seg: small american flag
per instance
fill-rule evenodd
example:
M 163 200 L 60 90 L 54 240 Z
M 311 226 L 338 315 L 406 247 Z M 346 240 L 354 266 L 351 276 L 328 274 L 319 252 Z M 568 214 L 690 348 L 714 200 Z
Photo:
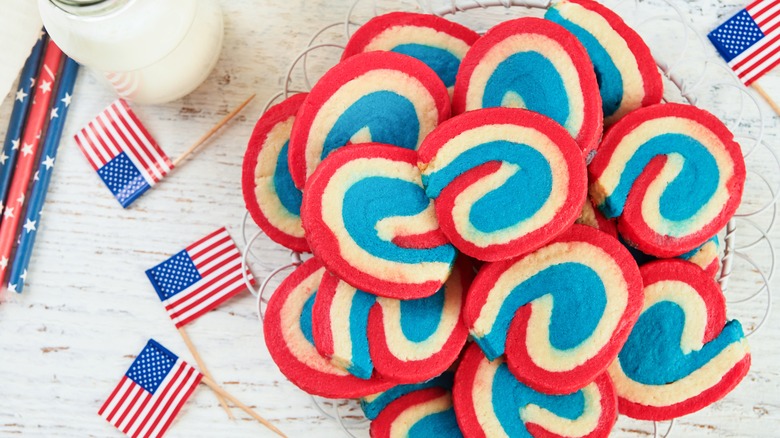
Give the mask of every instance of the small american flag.
M 124 100 L 120 99 L 110 105 L 75 135 L 76 142 L 89 162 L 123 207 L 127 207 L 137 198 L 163 178 L 173 167 L 172 163 Z
M 755 0 L 716 29 L 709 33 L 708 37 L 728 64 L 745 84 L 749 85 L 769 71 L 780 63 L 780 0 Z
M 151 338 L 145 347 L 135 360 L 99 411 L 99 415 L 121 431 L 131 437 L 161 437 L 165 432 L 203 377 L 197 370 L 179 358 Z
M 177 328 L 186 325 L 219 305 L 226 300 L 247 288 L 243 279 L 241 254 L 224 226 L 194 243 L 162 263 L 146 271 L 148 276 L 165 308 Z M 247 270 L 247 274 L 251 280 L 251 275 Z

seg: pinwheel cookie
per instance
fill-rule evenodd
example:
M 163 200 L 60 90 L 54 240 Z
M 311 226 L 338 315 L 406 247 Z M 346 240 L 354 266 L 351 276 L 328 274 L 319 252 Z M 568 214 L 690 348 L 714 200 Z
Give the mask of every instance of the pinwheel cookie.
M 441 375 L 421 383 L 409 384 L 399 384 L 385 391 L 361 398 L 360 403 L 365 416 L 369 419 L 375 419 L 379 414 L 383 410 L 392 402 L 405 395 L 410 393 L 429 388 L 442 388 L 447 390 L 451 390 L 453 386 L 454 372 L 448 371 Z
M 607 437 L 617 418 L 617 402 L 612 382 L 606 373 L 597 376 L 594 381 L 578 391 L 563 395 L 550 395 L 539 392 L 518 381 L 509 370 L 503 358 L 488 360 L 477 345 L 472 345 L 466 352 L 457 370 L 453 393 L 456 416 L 464 437 L 470 438 L 513 437 Z
M 663 96 L 663 84 L 661 76 L 650 50 L 640 36 L 623 21 L 615 12 L 592 0 L 563 0 L 552 5 L 545 14 L 545 18 L 561 25 L 574 34 L 587 51 L 597 76 L 601 98 L 605 125 L 609 126 L 634 109 L 660 103 Z
M 454 85 L 460 63 L 472 44 L 479 38 L 478 34 L 464 26 L 435 15 L 404 12 L 394 12 L 375 17 L 364 24 L 354 33 L 345 47 L 342 57 L 344 59 L 359 53 L 374 51 L 390 51 L 410 56 L 423 62 L 435 71 L 446 87 L 451 90 Z
M 619 399 L 619 411 L 632 418 L 651 420 L 668 420 L 697 411 L 720 399 L 737 386 L 749 370 L 751 359 L 749 348 L 740 323 L 735 320 L 727 322 L 725 300 L 716 282 L 699 267 L 683 260 L 661 260 L 642 266 L 641 271 L 645 286 L 641 315 L 616 360 L 609 368 Z
M 590 195 L 594 202 L 608 218 L 618 217 L 618 231 L 628 243 L 643 252 L 658 257 L 674 257 L 692 250 L 703 244 L 723 228 L 739 206 L 745 181 L 746 171 L 740 147 L 733 139 L 733 134 L 712 114 L 690 105 L 668 103 L 639 109 L 625 116 L 607 132 L 596 156 L 589 166 L 590 180 Z
M 450 100 L 447 90 L 434 71 L 417 59 L 394 52 L 369 52 L 355 55 L 344 60 L 328 71 L 315 85 L 304 102 L 296 118 L 290 139 L 289 156 L 291 175 L 297 187 L 302 188 L 319 163 L 333 151 L 347 144 L 374 142 L 389 144 L 413 150 L 417 148 L 427 134 L 450 115 Z
M 588 226 L 611 235 L 616 238 L 618 237 L 617 227 L 613 220 L 607 219 L 593 204 L 589 197 L 583 204 L 582 210 L 580 216 L 576 219 L 575 223 Z
M 455 414 L 452 401 L 452 395 L 449 390 L 438 387 L 433 387 L 412 392 L 401 397 L 389 404 L 371 423 L 370 432 L 372 438 L 389 438 L 394 437 L 421 438 L 429 438 L 435 436 L 454 438 L 462 437 Z
M 417 152 L 393 146 L 374 143 L 339 149 L 321 163 L 307 183 L 304 193 L 302 213 L 303 225 L 312 251 L 331 272 L 351 285 L 363 291 L 392 298 L 409 299 L 427 297 L 438 291 L 449 276 L 456 252 L 439 228 L 432 201 L 425 195 L 417 165 Z
M 427 195 L 433 199 L 441 228 L 455 247 L 467 255 L 486 261 L 502 260 L 524 254 L 541 246 L 568 228 L 580 214 L 587 188 L 585 163 L 570 135 L 550 118 L 527 110 L 512 108 L 490 108 L 471 111 L 455 117 L 442 124 L 426 138 L 419 151 L 419 164 Z
M 377 393 L 393 387 L 394 383 L 374 377 L 365 380 L 356 377 L 334 365 L 326 358 L 319 354 L 314 344 L 312 329 L 312 310 L 316 294 L 322 278 L 326 271 L 316 259 L 310 259 L 301 265 L 281 283 L 269 301 L 265 314 L 263 327 L 265 341 L 272 358 L 282 373 L 294 384 L 308 393 L 329 398 L 356 398 Z
M 522 382 L 537 391 L 553 394 L 571 393 L 588 385 L 612 363 L 626 339 L 641 309 L 642 284 L 638 269 L 630 254 L 616 239 L 604 233 L 583 225 L 573 225 L 571 229 L 546 246 L 517 259 L 487 264 L 480 270 L 469 291 L 464 312 L 464 320 L 476 342 L 491 361 L 506 353 L 509 370 Z
M 463 60 L 457 77 L 453 98 L 453 112 L 457 114 L 481 108 L 498 107 L 520 107 L 546 115 L 564 127 L 576 141 L 584 156 L 588 156 L 596 147 L 601 136 L 603 125 L 602 105 L 595 73 L 587 52 L 574 35 L 561 26 L 550 21 L 537 18 L 527 17 L 507 21 L 495 26 L 474 44 Z
M 307 94 L 297 94 L 270 108 L 257 122 L 251 137 L 244 157 L 242 169 L 242 187 L 246 207 L 253 219 L 269 238 L 293 251 L 304 252 L 308 251 L 308 244 L 305 239 L 300 217 L 302 194 L 292 181 L 288 163 L 289 141 L 293 120 Z
M 370 378 L 373 372 L 387 379 L 400 383 L 414 383 L 426 381 L 443 373 L 457 358 L 468 336 L 468 331 L 461 319 L 462 305 L 472 277 L 470 270 L 456 266 L 443 288 L 430 297 L 408 300 L 379 297 L 358 290 L 333 275 L 326 274 L 322 281 L 314 306 L 314 342 L 321 354 L 331 358 L 332 362 L 360 378 Z

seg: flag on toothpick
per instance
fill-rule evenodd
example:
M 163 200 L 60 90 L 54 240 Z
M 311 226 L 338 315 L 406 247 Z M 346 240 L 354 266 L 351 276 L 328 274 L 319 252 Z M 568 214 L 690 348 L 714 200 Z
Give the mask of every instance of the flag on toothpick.
M 163 178 L 173 167 L 172 162 L 159 146 L 124 100 L 120 99 L 110 105 L 75 135 L 76 142 L 91 165 L 123 207 L 127 207 L 136 199 Z
M 780 0 L 755 0 L 707 35 L 718 51 L 741 80 L 748 86 L 775 67 L 780 63 Z
M 223 302 L 247 288 L 243 278 L 242 261 L 241 253 L 225 228 L 222 227 L 194 243 L 160 264 L 146 271 L 148 277 L 176 327 L 182 327 L 218 306 Z M 252 279 L 248 269 L 245 273 Z
M 98 413 L 116 428 L 131 437 L 162 437 L 203 377 L 197 370 L 155 341 L 151 338 L 145 347 L 132 364 L 101 408 Z

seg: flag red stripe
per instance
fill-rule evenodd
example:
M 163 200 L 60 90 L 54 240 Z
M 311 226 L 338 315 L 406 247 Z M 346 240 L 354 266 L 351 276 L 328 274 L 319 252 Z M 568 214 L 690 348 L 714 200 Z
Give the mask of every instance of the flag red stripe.
M 759 15 L 765 11 L 772 6 L 772 2 L 766 2 L 763 0 L 758 0 L 746 5 L 745 9 L 750 15 L 754 17 Z
M 146 394 L 146 396 L 142 402 L 138 406 L 132 417 L 128 423 L 121 429 L 123 433 L 128 434 L 133 425 L 137 424 L 138 418 L 144 411 L 149 402 L 153 398 L 152 394 L 147 391 L 143 390 L 142 392 Z M 121 427 L 121 423 L 117 423 L 117 428 Z
M 185 370 L 183 361 L 181 362 L 175 371 L 173 378 L 168 381 L 165 387 L 159 388 L 155 392 L 155 398 L 154 403 L 146 416 L 139 421 L 138 427 L 133 434 L 135 438 L 146 431 L 150 423 L 160 412 L 160 405 L 171 389 L 173 383 L 178 381 L 179 377 Z
M 180 365 L 180 369 L 186 373 L 181 379 L 175 380 L 166 388 L 166 393 L 159 400 L 165 400 L 161 409 L 157 409 L 154 418 L 151 423 L 145 436 L 147 438 L 151 437 L 156 428 L 163 416 L 170 411 L 171 405 L 179 393 L 183 391 L 189 380 L 192 376 L 194 372 L 194 369 L 190 367 L 186 367 L 186 364 L 182 363 Z M 158 434 L 156 436 L 160 436 L 163 434 Z
M 159 180 L 148 170 L 149 166 L 148 161 L 134 151 L 133 144 L 136 140 L 132 131 L 127 125 L 124 115 L 116 110 L 116 102 L 105 111 L 106 116 L 110 118 L 113 124 L 113 127 L 116 133 L 118 143 L 125 146 L 120 146 L 130 158 L 134 158 L 134 162 L 154 183 Z
M 97 162 L 94 160 L 102 160 L 97 154 L 93 157 L 90 144 L 88 139 L 84 137 L 82 133 L 78 132 L 74 137 L 78 146 L 81 150 L 83 154 L 87 159 L 92 168 L 96 171 L 105 164 L 101 161 Z
M 215 276 L 207 278 L 203 283 L 198 285 L 197 289 L 190 292 L 182 299 L 172 302 L 166 306 L 166 308 L 172 316 L 180 312 L 178 309 L 183 309 L 189 306 L 188 303 L 201 298 L 197 297 L 201 294 L 205 294 L 207 299 L 211 295 L 218 293 L 213 287 L 221 285 L 225 282 L 229 275 L 236 275 L 236 273 L 231 273 L 232 269 L 226 271 L 223 275 Z M 238 274 L 240 276 L 240 270 Z
M 764 68 L 756 74 L 751 78 L 744 82 L 748 86 L 765 74 L 773 69 L 778 65 L 780 64 L 780 59 L 777 59 L 771 63 Z
M 148 141 L 149 145 L 143 142 L 139 142 L 144 151 L 149 154 L 150 157 L 154 157 L 155 164 L 163 176 L 174 166 L 170 160 L 137 117 L 137 115 L 132 111 L 124 100 L 120 100 L 122 106 L 136 127 Z M 166 165 L 165 167 L 161 166 L 160 161 L 161 159 Z
M 771 58 L 777 55 L 777 52 L 780 47 L 780 35 L 778 35 L 768 48 L 770 50 L 763 50 L 756 55 L 761 55 L 761 57 L 755 56 L 753 58 L 753 62 L 748 65 L 744 65 L 741 67 L 735 67 L 734 69 L 740 77 L 745 77 L 750 76 L 752 71 L 754 70 L 763 68 L 763 65 Z
M 130 111 L 124 114 L 120 108 L 120 102 L 122 103 L 121 106 L 126 107 L 125 101 L 119 101 L 112 104 L 110 113 L 113 121 L 119 129 L 118 130 L 121 134 L 126 153 L 133 156 L 148 176 L 155 182 L 159 181 L 158 175 L 151 171 L 153 165 L 151 160 L 143 154 L 139 153 L 137 145 L 142 144 L 142 140 L 133 129 L 138 127 L 131 124 L 132 121 L 136 125 L 139 123 L 134 120 L 128 120 L 135 115 Z
M 131 381 L 129 386 L 121 396 L 117 404 L 112 411 L 106 418 L 113 424 L 115 416 L 124 408 L 125 402 L 127 398 L 132 392 L 134 388 L 133 382 Z
M 173 414 L 169 416 L 169 417 L 162 427 L 159 433 L 159 436 L 162 436 L 168 429 L 175 418 L 178 411 L 180 411 L 184 404 L 191 396 L 193 392 L 202 379 L 203 376 L 199 374 L 196 378 L 195 382 L 190 387 L 186 389 L 183 397 L 181 398 L 179 403 L 174 407 Z
M 221 227 L 223 228 L 218 229 L 206 236 L 185 248 L 189 253 L 193 253 L 194 250 L 199 246 L 218 235 L 221 233 L 227 234 L 227 231 L 225 227 Z M 197 251 L 200 252 L 202 251 Z
M 101 116 L 97 116 L 91 123 L 95 123 L 99 129 L 95 129 L 95 134 L 99 140 L 107 149 L 111 151 L 112 158 L 120 154 L 123 150 L 120 143 L 119 143 L 114 135 L 110 132 L 109 128 Z
M 762 45 L 760 49 L 751 54 L 747 57 L 736 63 L 731 66 L 733 70 L 738 71 L 739 70 L 758 56 L 762 55 L 767 51 L 766 46 L 774 44 L 780 39 L 780 33 L 771 39 L 765 42 L 763 41 L 757 43 Z M 771 49 L 770 54 L 771 56 Z
M 123 378 L 120 382 L 115 388 L 112 392 L 111 394 L 101 407 L 99 411 L 98 410 L 98 415 L 102 416 L 105 410 L 109 405 L 113 399 L 117 396 L 117 394 L 120 390 L 127 379 L 128 378 L 124 377 Z
M 140 387 L 136 387 L 135 394 L 126 406 L 122 411 L 118 419 L 114 420 L 114 424 L 118 429 L 132 409 L 133 406 L 135 406 L 139 398 L 144 394 L 150 394 L 144 390 Z
M 229 253 L 234 252 L 236 257 L 240 259 L 240 255 L 233 244 L 231 245 L 232 242 L 223 242 L 225 241 L 215 244 L 214 252 L 206 254 L 205 253 L 203 258 L 196 260 L 198 261 L 193 260 L 197 269 L 200 271 L 203 277 L 207 277 L 215 270 L 227 262 L 223 261 L 215 266 L 209 267 L 208 265 Z M 224 247 L 221 249 L 218 247 Z
M 246 288 L 242 280 L 241 284 L 237 285 L 234 289 L 225 294 L 209 306 L 206 307 L 200 311 L 194 313 L 190 316 L 184 319 L 179 320 L 175 322 L 176 327 L 179 328 L 193 321 L 201 316 L 206 313 L 217 307 L 229 299 L 246 289 Z
M 94 121 L 90 121 L 87 125 L 84 131 L 84 135 L 89 141 L 92 146 L 92 150 L 97 154 L 104 163 L 106 163 L 115 157 L 118 152 L 114 150 L 104 143 L 96 131 Z
M 191 301 L 184 306 L 179 306 L 173 309 L 170 315 L 172 318 L 176 318 L 182 314 L 194 308 L 215 295 L 219 294 L 225 288 L 219 288 L 216 293 L 204 294 L 194 293 L 192 296 L 197 298 Z M 223 283 L 220 285 L 230 285 L 236 283 L 243 286 L 242 277 L 239 273 L 229 278 L 215 278 L 208 286 L 204 285 L 204 288 L 217 283 Z
M 761 17 L 760 21 L 755 18 L 754 16 L 754 20 L 761 29 L 765 35 L 771 33 L 772 29 L 776 27 L 776 25 L 768 29 L 764 29 L 763 26 L 779 16 L 780 16 L 780 7 L 778 9 L 774 11 L 766 17 Z

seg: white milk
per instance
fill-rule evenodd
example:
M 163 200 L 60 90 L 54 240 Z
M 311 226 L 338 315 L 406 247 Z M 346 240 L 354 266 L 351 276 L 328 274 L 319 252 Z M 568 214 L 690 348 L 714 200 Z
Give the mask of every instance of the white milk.
M 177 99 L 189 93 L 205 80 L 217 61 L 223 38 L 223 24 L 222 13 L 217 0 L 37 0 L 44 24 L 50 36 L 66 54 L 81 64 L 105 75 L 120 96 L 139 103 L 161 103 Z

